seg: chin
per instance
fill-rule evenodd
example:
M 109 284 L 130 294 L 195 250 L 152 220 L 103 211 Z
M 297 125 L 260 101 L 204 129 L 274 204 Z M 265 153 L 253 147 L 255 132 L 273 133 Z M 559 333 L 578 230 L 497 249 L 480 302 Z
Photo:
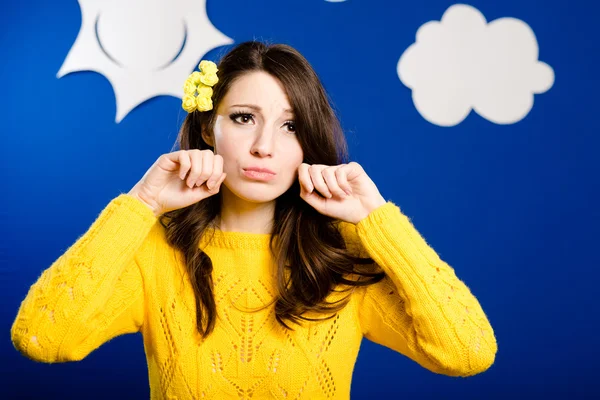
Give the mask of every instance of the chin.
M 278 185 L 256 182 L 236 182 L 239 184 L 231 185 L 227 185 L 227 189 L 233 194 L 243 200 L 254 203 L 264 203 L 274 201 L 288 189 L 288 188 Z

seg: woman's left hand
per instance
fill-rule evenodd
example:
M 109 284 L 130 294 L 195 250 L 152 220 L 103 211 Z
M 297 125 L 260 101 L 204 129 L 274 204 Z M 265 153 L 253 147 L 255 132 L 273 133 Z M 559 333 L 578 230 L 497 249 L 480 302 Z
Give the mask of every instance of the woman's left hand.
M 331 166 L 315 164 L 311 165 L 302 162 L 298 170 L 298 177 L 301 189 L 300 196 L 320 213 L 338 219 L 355 224 L 369 215 L 371 211 L 386 203 L 386 200 L 382 197 L 374 183 L 359 164 L 355 162 Z

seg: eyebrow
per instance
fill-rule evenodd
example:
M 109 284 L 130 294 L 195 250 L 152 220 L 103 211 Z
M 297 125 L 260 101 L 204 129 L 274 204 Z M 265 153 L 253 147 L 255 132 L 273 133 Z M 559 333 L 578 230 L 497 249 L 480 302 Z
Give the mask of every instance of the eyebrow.
M 250 104 L 235 104 L 229 107 L 244 107 L 252 109 L 258 112 L 262 112 L 262 108 L 256 105 Z M 285 109 L 284 112 L 293 114 L 293 110 L 291 109 Z

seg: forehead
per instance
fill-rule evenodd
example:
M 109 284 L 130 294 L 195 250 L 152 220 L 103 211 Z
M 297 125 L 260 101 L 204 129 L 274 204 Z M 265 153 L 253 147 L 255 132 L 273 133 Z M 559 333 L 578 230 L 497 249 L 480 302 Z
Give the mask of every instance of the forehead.
M 222 105 L 229 106 L 236 104 L 254 104 L 262 108 L 291 108 L 284 88 L 280 81 L 271 75 L 263 71 L 254 71 L 242 75 L 233 82 L 229 90 L 222 100 Z

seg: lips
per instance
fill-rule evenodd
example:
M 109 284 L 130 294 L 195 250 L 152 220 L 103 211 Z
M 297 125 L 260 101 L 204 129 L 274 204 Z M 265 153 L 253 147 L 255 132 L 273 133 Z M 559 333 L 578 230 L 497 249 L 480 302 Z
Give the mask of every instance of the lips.
M 266 182 L 270 181 L 274 179 L 276 174 L 272 171 L 266 168 L 258 167 L 251 167 L 249 168 L 243 169 L 243 175 L 252 180 L 257 181 L 261 181 Z
M 252 171 L 261 173 L 265 173 L 275 175 L 275 172 L 266 168 L 258 167 L 250 167 L 243 170 L 248 171 Z

